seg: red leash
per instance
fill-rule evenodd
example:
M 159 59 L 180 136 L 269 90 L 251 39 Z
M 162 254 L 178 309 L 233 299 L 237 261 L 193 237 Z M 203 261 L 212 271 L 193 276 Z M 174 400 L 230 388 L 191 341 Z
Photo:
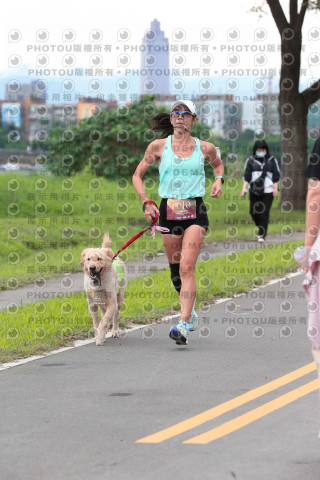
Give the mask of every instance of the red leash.
M 140 232 L 132 237 L 129 241 L 125 243 L 122 247 L 114 256 L 112 260 L 112 261 L 125 249 L 136 240 L 141 236 L 148 230 L 151 228 L 153 229 L 153 236 L 154 234 L 154 230 L 156 229 L 164 232 L 169 231 L 168 229 L 164 227 L 160 227 L 156 226 L 157 221 L 158 221 L 159 216 L 155 211 L 155 216 L 151 224 Z M 148 200 L 144 202 L 143 206 L 147 203 L 151 203 L 155 205 L 158 208 L 155 202 L 151 201 L 152 200 Z

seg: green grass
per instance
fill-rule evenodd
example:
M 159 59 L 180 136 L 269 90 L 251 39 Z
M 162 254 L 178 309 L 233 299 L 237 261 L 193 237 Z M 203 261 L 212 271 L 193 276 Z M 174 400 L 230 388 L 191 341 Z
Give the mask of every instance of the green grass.
M 93 336 L 91 316 L 88 312 L 86 299 L 84 294 L 40 302 L 19 308 L 13 307 L 7 311 L 0 312 L 0 361 L 5 362 L 42 353 L 63 346 L 72 345 L 74 340 L 87 338 Z M 248 291 L 252 288 L 260 286 L 273 278 L 277 278 L 298 268 L 291 253 L 303 242 L 289 242 L 278 245 L 272 245 L 265 249 L 258 249 L 240 253 L 231 252 L 225 257 L 213 259 L 197 264 L 196 268 L 197 290 L 196 308 L 204 311 L 208 303 L 212 303 L 218 298 L 228 297 L 238 293 Z M 121 326 L 134 324 L 149 323 L 165 315 L 179 310 L 178 296 L 171 284 L 169 270 L 130 280 L 126 289 L 124 305 L 121 311 Z
M 147 225 L 138 197 L 129 180 L 107 180 L 103 178 L 96 178 L 87 173 L 82 173 L 69 178 L 62 177 L 22 176 L 17 173 L 8 173 L 0 176 L 0 220 L 2 224 L 0 235 L 1 258 L 0 262 L 0 289 L 12 289 L 31 282 L 40 277 L 49 278 L 67 273 L 81 271 L 79 263 L 81 250 L 89 246 L 100 246 L 104 232 L 108 230 L 113 241 L 112 247 L 115 252 L 130 238 Z M 218 199 L 212 199 L 209 195 L 213 176 L 207 176 L 205 201 L 207 205 L 210 227 L 205 242 L 232 240 L 252 240 L 255 229 L 249 214 L 249 200 L 240 197 L 242 179 L 228 178 L 223 189 L 223 195 Z M 304 231 L 305 219 L 305 211 L 281 212 L 276 198 L 272 208 L 269 235 L 282 232 L 282 228 Z M 157 233 L 155 241 L 148 232 L 128 248 L 122 255 L 125 261 L 140 260 L 144 254 L 164 252 L 161 235 Z M 159 203 L 156 182 L 146 177 L 145 186 L 148 197 Z

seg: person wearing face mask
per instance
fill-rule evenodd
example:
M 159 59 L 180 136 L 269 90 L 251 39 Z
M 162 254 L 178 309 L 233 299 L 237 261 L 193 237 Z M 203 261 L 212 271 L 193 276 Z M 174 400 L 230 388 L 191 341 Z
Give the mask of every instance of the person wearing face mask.
M 273 200 L 278 194 L 278 184 L 280 177 L 280 166 L 278 161 L 274 156 L 270 155 L 268 144 L 263 140 L 257 140 L 253 147 L 253 154 L 246 159 L 244 170 L 244 181 L 241 194 L 243 198 L 248 192 L 248 185 L 249 188 L 250 214 L 258 230 L 257 238 L 258 242 L 264 242 L 267 234 L 269 219 L 269 215 Z M 259 181 L 259 177 L 262 185 L 261 192 L 257 192 L 254 188 L 253 182 Z

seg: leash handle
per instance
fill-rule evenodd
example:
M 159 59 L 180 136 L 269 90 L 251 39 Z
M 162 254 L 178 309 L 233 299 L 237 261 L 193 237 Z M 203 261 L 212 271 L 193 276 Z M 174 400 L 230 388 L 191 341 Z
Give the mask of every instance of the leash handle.
M 113 262 L 117 256 L 132 243 L 145 233 L 150 228 L 154 227 L 158 220 L 159 216 L 156 211 L 155 213 L 155 217 L 153 219 L 151 224 L 140 232 L 132 237 L 129 241 L 125 243 L 122 247 L 114 256 L 112 260 Z M 147 203 L 151 203 L 155 205 L 158 210 L 158 207 L 156 203 L 150 200 L 145 200 L 143 204 L 143 212 L 144 210 L 144 205 Z
M 158 210 L 158 207 L 156 203 L 154 201 L 150 200 L 145 200 L 143 203 L 142 210 L 143 208 L 143 212 L 145 212 L 145 207 L 147 203 L 153 204 Z M 153 212 L 155 213 L 155 217 L 153 219 L 152 225 L 156 223 L 158 221 L 159 215 L 158 216 L 157 212 Z

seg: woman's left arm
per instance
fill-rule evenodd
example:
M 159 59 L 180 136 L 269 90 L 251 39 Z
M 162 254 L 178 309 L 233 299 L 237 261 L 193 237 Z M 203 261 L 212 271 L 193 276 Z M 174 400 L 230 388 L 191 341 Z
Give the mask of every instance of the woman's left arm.
M 277 197 L 278 195 L 278 184 L 277 182 L 273 184 L 273 197 Z
M 272 167 L 272 172 L 273 176 L 272 177 L 273 183 L 278 183 L 280 179 L 280 168 L 278 160 L 274 157 L 273 156 Z
M 274 156 L 273 158 L 272 176 L 272 180 L 274 185 L 273 196 L 276 197 L 278 196 L 278 184 L 280 177 L 280 167 L 278 161 Z
M 220 196 L 222 192 L 222 179 L 217 177 L 224 177 L 224 166 L 220 158 L 217 154 L 216 149 L 214 145 L 208 142 L 203 141 L 201 147 L 204 158 L 208 163 L 212 166 L 215 179 L 215 181 L 212 186 L 210 196 L 216 198 Z

